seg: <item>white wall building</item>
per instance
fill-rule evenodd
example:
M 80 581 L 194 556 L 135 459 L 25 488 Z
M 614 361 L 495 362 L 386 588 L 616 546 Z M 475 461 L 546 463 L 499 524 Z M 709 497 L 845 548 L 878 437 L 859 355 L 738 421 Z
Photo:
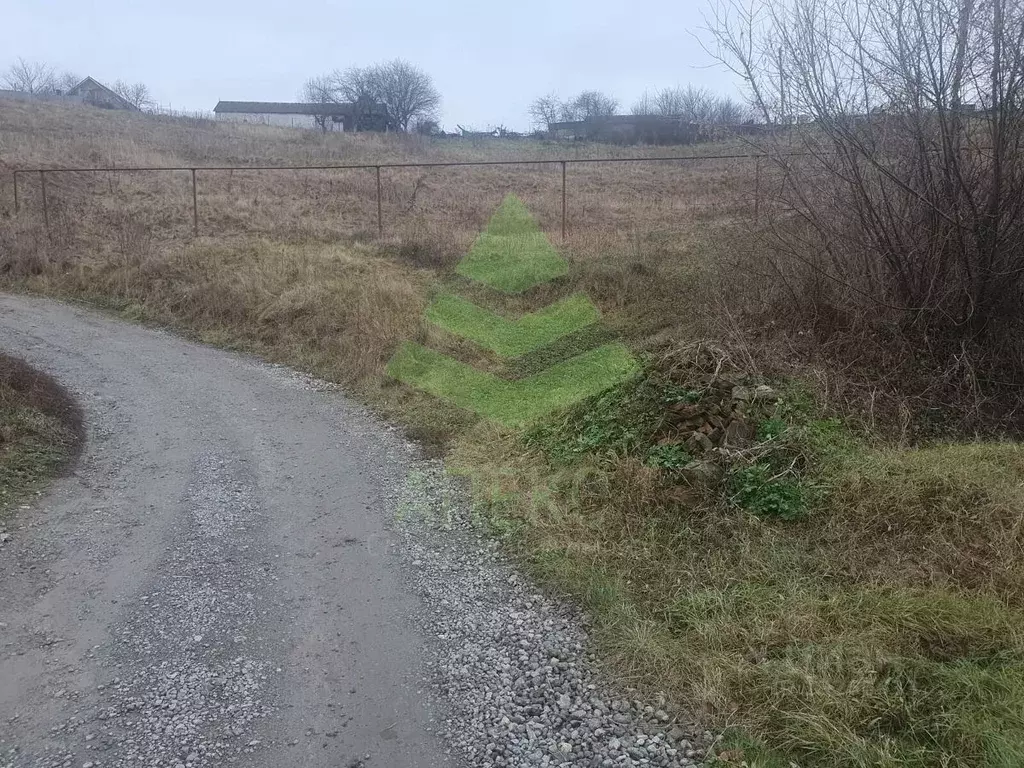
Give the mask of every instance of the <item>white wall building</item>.
M 317 116 L 322 116 L 328 130 L 345 130 L 346 119 L 352 114 L 351 105 L 344 104 L 219 101 L 214 110 L 216 119 L 229 122 L 304 128 L 318 128 Z

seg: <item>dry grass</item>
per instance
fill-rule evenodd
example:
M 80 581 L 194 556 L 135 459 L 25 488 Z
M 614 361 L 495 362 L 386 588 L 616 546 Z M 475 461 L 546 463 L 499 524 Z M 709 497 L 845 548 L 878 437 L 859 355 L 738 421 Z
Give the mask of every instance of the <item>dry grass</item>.
M 1024 763 L 1024 642 L 1020 634 L 1024 573 L 1021 519 L 1024 461 L 1015 443 L 906 447 L 830 429 L 805 407 L 794 447 L 815 500 L 810 516 L 799 522 L 768 521 L 739 510 L 719 493 L 701 493 L 644 462 L 665 404 L 655 387 L 653 407 L 633 390 L 606 421 L 569 418 L 564 424 L 598 431 L 569 435 L 588 448 L 568 460 L 386 380 L 383 368 L 402 340 L 425 342 L 489 370 L 497 361 L 422 324 L 424 308 L 454 276 L 454 266 L 507 192 L 521 197 L 556 243 L 560 230 L 560 177 L 555 167 L 390 170 L 384 173 L 385 238 L 376 239 L 376 182 L 372 172 L 206 172 L 199 175 L 200 237 L 192 238 L 189 174 L 60 175 L 49 184 L 50 232 L 42 226 L 38 181 L 28 177 L 20 190 L 24 213 L 15 219 L 9 185 L 0 194 L 0 277 L 7 286 L 96 301 L 139 319 L 167 324 L 215 343 L 237 346 L 335 379 L 406 424 L 417 437 L 453 448 L 452 461 L 473 477 L 497 529 L 515 532 L 524 556 L 550 585 L 574 593 L 594 613 L 599 641 L 618 675 L 666 692 L 712 726 L 739 725 L 734 741 L 752 765 L 895 766 L 1009 766 Z M 734 310 L 741 301 L 758 301 L 772 275 L 734 272 L 735 257 L 752 251 L 741 223 L 749 220 L 756 177 L 749 163 L 705 159 L 685 164 L 580 165 L 569 170 L 569 276 L 502 304 L 511 313 L 527 312 L 578 290 L 596 302 L 608 324 L 640 351 L 675 349 L 655 365 L 679 387 L 693 386 L 706 371 L 694 371 L 688 338 L 714 332 L 729 349 L 726 368 L 790 373 L 809 381 L 818 402 L 835 402 L 839 372 L 809 368 L 799 343 L 776 344 L 769 319 L 755 326 Z M 467 160 L 605 154 L 609 148 L 524 142 L 451 143 L 396 136 L 324 136 L 310 132 L 201 123 L 18 103 L 2 113 L 3 171 L 34 166 L 263 164 Z
M 80 410 L 70 395 L 52 379 L 19 360 L 0 354 L 0 514 L 29 493 L 38 489 L 43 482 L 61 469 L 64 464 L 76 454 L 85 437 Z

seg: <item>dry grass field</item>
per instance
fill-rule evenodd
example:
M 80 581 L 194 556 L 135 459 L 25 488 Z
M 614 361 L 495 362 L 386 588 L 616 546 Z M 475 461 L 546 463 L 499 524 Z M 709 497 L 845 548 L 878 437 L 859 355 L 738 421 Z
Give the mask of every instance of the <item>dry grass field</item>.
M 39 177 L 21 175 L 16 216 L 10 171 L 32 168 L 396 163 L 655 155 L 667 152 L 525 141 L 455 142 L 400 136 L 348 136 L 209 123 L 17 103 L 0 107 L 0 280 L 5 288 L 91 301 L 134 319 L 166 325 L 210 342 L 247 350 L 330 378 L 396 420 L 469 479 L 485 520 L 550 588 L 570 593 L 589 609 L 608 670 L 630 682 L 664 692 L 681 712 L 726 735 L 719 749 L 722 762 L 760 766 L 1013 766 L 1024 764 L 1024 455 L 1013 442 L 910 441 L 913 406 L 852 364 L 840 370 L 801 333 L 776 334 L 767 295 L 771 277 L 757 262 L 755 195 L 771 205 L 771 175 L 747 159 L 569 165 L 568 239 L 560 243 L 560 166 L 385 169 L 382 174 L 384 237 L 378 238 L 374 171 L 199 171 L 199 234 L 193 237 L 189 173 L 51 174 L 48 178 L 49 233 L 43 223 Z M 426 305 L 455 276 L 455 265 L 506 194 L 517 194 L 569 261 L 569 275 L 503 304 L 515 314 L 582 291 L 600 308 L 605 326 L 628 342 L 645 367 L 641 378 L 522 432 L 495 427 L 387 379 L 384 367 L 402 341 L 417 340 L 485 368 L 496 361 L 423 321 Z M 739 450 L 714 449 L 722 475 L 703 481 L 685 468 L 694 457 L 693 418 L 711 434 L 724 413 L 741 415 L 750 432 Z M 743 392 L 767 380 L 772 396 L 751 403 Z M 724 144 L 695 149 L 704 156 L 743 150 Z

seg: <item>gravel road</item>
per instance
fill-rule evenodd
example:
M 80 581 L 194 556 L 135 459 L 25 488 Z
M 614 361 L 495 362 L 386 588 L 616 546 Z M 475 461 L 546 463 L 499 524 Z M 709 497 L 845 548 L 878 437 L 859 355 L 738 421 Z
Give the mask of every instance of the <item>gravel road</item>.
M 73 471 L 6 521 L 10 540 L 0 545 L 0 767 L 315 766 L 402 768 L 406 766 L 675 766 L 697 764 L 710 737 L 674 720 L 654 702 L 642 702 L 603 683 L 587 650 L 585 624 L 570 608 L 539 594 L 475 528 L 460 488 L 400 435 L 327 385 L 294 372 L 69 306 L 35 298 L 0 296 L 0 348 L 53 375 L 78 397 L 86 418 L 87 446 Z

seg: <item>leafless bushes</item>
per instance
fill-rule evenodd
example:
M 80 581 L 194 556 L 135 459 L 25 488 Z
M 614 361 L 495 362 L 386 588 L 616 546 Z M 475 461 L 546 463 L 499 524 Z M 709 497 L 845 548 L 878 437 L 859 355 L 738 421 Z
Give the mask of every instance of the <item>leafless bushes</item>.
M 635 115 L 654 115 L 680 117 L 688 122 L 706 124 L 736 125 L 748 119 L 747 109 L 741 104 L 729 97 L 716 94 L 709 90 L 691 85 L 684 88 L 679 86 L 660 89 L 652 93 L 645 91 L 642 95 L 631 107 L 631 113 Z
M 52 67 L 43 63 L 27 61 L 21 57 L 8 68 L 0 80 L 8 89 L 39 95 L 54 95 L 65 93 L 76 85 L 82 79 L 75 74 L 68 72 L 59 73 Z
M 824 334 L 866 329 L 906 356 L 925 352 L 935 363 L 967 365 L 979 386 L 1017 385 L 1024 379 L 1020 338 L 1024 263 L 1024 68 L 1024 9 L 1018 0 L 791 0 L 768 0 L 750 5 L 730 0 L 716 7 L 709 26 L 721 57 L 746 82 L 752 100 L 765 122 L 777 128 L 763 144 L 779 171 L 779 186 L 769 193 L 784 203 L 764 234 L 776 296 L 785 300 L 789 317 L 813 318 Z
M 131 83 L 122 79 L 118 79 L 113 85 L 112 90 L 126 101 L 135 107 L 140 110 L 146 109 L 155 105 L 148 87 L 145 83 L 141 82 Z
M 563 100 L 553 93 L 537 98 L 530 106 L 529 113 L 536 127 L 545 131 L 551 123 L 561 121 L 580 121 L 614 115 L 618 108 L 619 103 L 617 99 L 598 90 L 586 90 L 571 98 Z

